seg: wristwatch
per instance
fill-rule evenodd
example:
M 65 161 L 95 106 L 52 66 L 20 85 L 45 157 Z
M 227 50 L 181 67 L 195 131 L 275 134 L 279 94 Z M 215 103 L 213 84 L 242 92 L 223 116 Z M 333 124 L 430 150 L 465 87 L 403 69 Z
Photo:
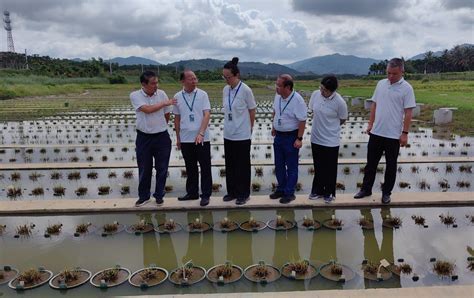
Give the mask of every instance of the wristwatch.
M 298 140 L 301 141 L 303 140 L 303 137 L 297 137 Z

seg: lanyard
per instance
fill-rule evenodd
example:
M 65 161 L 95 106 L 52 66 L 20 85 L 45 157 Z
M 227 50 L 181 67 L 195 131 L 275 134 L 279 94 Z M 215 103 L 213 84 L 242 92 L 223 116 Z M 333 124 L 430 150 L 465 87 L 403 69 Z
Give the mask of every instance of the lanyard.
M 290 98 L 284 107 L 282 111 L 281 106 L 282 97 L 280 95 L 279 108 L 280 112 L 280 116 L 281 116 L 283 112 L 284 112 L 288 105 L 291 101 L 295 93 L 295 92 L 294 90 Z
M 185 93 L 186 92 L 182 91 L 182 95 L 185 102 L 191 112 L 193 111 L 193 108 L 195 100 L 197 93 L 197 89 L 194 93 L 194 95 L 191 105 L 189 105 L 188 101 L 186 99 Z
M 230 111 L 232 111 L 232 106 L 234 102 L 240 88 L 242 84 L 242 82 L 241 80 L 236 91 L 232 100 L 232 103 L 231 100 L 231 88 L 229 87 L 228 99 L 229 107 Z

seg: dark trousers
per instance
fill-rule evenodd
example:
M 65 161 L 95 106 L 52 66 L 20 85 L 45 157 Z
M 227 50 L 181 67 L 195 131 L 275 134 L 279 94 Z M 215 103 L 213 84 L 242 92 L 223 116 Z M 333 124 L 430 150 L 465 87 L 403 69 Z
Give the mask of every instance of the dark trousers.
M 275 172 L 278 184 L 276 191 L 284 194 L 285 195 L 294 195 L 295 189 L 298 179 L 298 159 L 299 149 L 294 147 L 294 143 L 297 137 L 297 131 L 292 132 L 287 132 L 283 133 L 277 132 L 274 141 Z
M 329 147 L 316 144 L 312 143 L 311 146 L 312 148 L 313 162 L 315 173 L 313 180 L 311 193 L 314 194 L 326 196 L 332 195 L 335 196 L 336 192 L 337 171 L 338 165 L 338 160 L 339 146 L 335 147 Z
M 156 180 L 155 191 L 153 195 L 156 198 L 162 198 L 164 195 L 164 189 L 166 181 L 171 149 L 171 142 L 170 137 L 167 131 L 155 134 L 146 134 L 137 130 L 136 147 L 136 151 L 139 174 L 139 183 L 138 190 L 139 198 L 145 200 L 150 198 L 150 193 L 153 164 L 153 158 L 156 172 Z
M 224 139 L 225 168 L 226 174 L 226 182 L 227 194 L 234 198 L 245 198 L 249 197 L 250 193 L 251 169 L 250 156 L 251 140 L 247 140 L 235 141 Z
M 397 168 L 397 160 L 400 148 L 400 144 L 398 139 L 393 139 L 370 134 L 368 145 L 367 158 L 367 163 L 364 172 L 364 176 L 362 190 L 367 192 L 371 192 L 375 179 L 377 167 L 383 154 L 385 154 L 386 164 L 383 188 L 381 193 L 390 195 L 395 183 Z
M 199 194 L 199 171 L 197 163 L 199 163 L 201 174 L 201 185 L 202 197 L 210 197 L 212 190 L 211 158 L 210 155 L 210 142 L 204 142 L 203 145 L 192 143 L 181 143 L 181 149 L 185 163 L 186 171 L 187 172 L 186 189 L 186 193 L 196 198 Z

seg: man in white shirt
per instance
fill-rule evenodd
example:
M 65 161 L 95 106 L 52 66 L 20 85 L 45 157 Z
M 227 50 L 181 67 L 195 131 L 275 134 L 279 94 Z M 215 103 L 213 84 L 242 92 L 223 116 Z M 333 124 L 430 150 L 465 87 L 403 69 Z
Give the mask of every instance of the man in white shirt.
M 158 79 L 155 73 L 151 71 L 144 71 L 140 77 L 142 88 L 130 94 L 131 103 L 136 113 L 136 127 L 137 131 L 136 148 L 137 161 L 139 172 L 139 181 L 138 192 L 139 198 L 135 204 L 136 207 L 140 207 L 148 202 L 150 198 L 150 192 L 153 164 L 153 158 L 155 162 L 156 178 L 155 192 L 152 194 L 159 206 L 163 203 L 163 199 L 171 149 L 171 141 L 167 129 L 167 125 L 172 109 L 172 105 L 176 104 L 176 99 L 169 99 L 163 90 L 158 89 Z
M 274 99 L 273 112 L 273 122 L 272 135 L 274 138 L 275 173 L 277 178 L 278 185 L 275 191 L 270 196 L 271 199 L 280 199 L 279 202 L 283 204 L 289 203 L 295 199 L 294 193 L 298 178 L 298 168 L 299 150 L 302 146 L 302 142 L 307 115 L 307 107 L 302 97 L 293 90 L 293 79 L 289 74 L 284 74 L 279 76 L 276 82 L 276 94 Z
M 173 107 L 174 121 L 177 140 L 176 139 L 177 146 L 182 152 L 185 163 L 187 175 L 186 184 L 186 195 L 177 198 L 182 201 L 189 200 L 195 200 L 199 198 L 199 172 L 197 164 L 199 162 L 201 173 L 201 190 L 202 192 L 200 204 L 202 207 L 208 205 L 212 190 L 211 160 L 210 151 L 210 144 L 208 127 L 210 116 L 210 102 L 207 93 L 201 89 L 197 88 L 198 80 L 194 72 L 187 70 L 180 74 L 180 79 L 184 89 L 176 93 L 174 97 L 178 103 Z
M 367 154 L 367 163 L 364 172 L 364 178 L 362 188 L 353 198 L 358 199 L 363 198 L 372 194 L 372 189 L 375 179 L 377 166 L 382 155 L 385 154 L 386 164 L 385 175 L 382 190 L 382 203 L 386 204 L 390 203 L 390 196 L 396 180 L 397 162 L 400 146 L 404 146 L 407 144 L 410 125 L 412 117 L 412 110 L 416 105 L 415 98 L 412 86 L 403 79 L 404 63 L 402 59 L 395 58 L 390 60 L 387 66 L 387 78 L 378 82 L 372 98 L 372 104 L 367 131 L 370 135 Z

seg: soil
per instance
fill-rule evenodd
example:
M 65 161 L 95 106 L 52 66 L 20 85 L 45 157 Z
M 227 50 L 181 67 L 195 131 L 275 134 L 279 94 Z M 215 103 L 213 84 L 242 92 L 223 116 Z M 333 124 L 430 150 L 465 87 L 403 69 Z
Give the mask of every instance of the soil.
M 239 280 L 242 276 L 242 269 L 234 265 L 232 267 L 232 273 L 230 277 L 224 277 L 224 283 L 231 283 Z M 219 281 L 219 277 L 217 274 L 217 268 L 220 266 L 224 266 L 224 264 L 217 266 L 212 269 L 208 272 L 208 279 L 212 282 L 216 283 Z
M 230 221 L 230 227 L 228 228 L 223 228 L 221 227 L 221 223 L 219 222 L 214 223 L 214 230 L 219 231 L 226 232 L 230 232 L 235 230 L 239 227 L 237 223 L 233 221 Z
M 110 287 L 116 286 L 121 284 L 127 280 L 129 276 L 129 272 L 126 270 L 122 268 L 121 268 L 118 273 L 117 278 L 115 281 L 106 282 L 107 286 Z M 101 280 L 100 273 L 101 273 L 107 269 L 101 271 L 99 271 L 101 272 L 93 277 L 92 282 L 96 287 L 100 287 Z M 110 268 L 108 269 L 113 269 L 114 268 Z
M 334 281 L 339 281 L 340 279 L 340 275 L 336 275 L 331 272 L 331 263 L 329 263 L 325 265 L 320 269 L 320 274 L 327 279 Z M 342 266 L 344 277 L 345 275 L 345 280 L 346 282 L 354 278 L 355 277 L 355 273 L 348 267 L 344 265 L 340 264 L 337 264 L 341 266 Z
M 310 264 L 308 267 L 307 271 L 303 273 L 300 273 L 296 272 L 295 280 L 305 280 L 310 279 L 316 276 L 317 276 L 318 272 L 316 268 L 312 265 Z M 286 277 L 291 279 L 291 273 L 292 271 L 288 265 L 285 265 L 282 269 L 281 273 Z
M 379 271 L 381 274 L 381 276 L 384 281 L 390 279 L 392 276 L 392 272 L 387 269 L 383 267 L 381 267 Z M 379 280 L 377 278 L 377 274 L 368 273 L 364 272 L 364 278 L 370 280 L 375 281 Z M 365 265 L 363 265 L 362 268 L 363 270 L 365 267 Z
M 130 278 L 130 283 L 135 286 L 140 287 L 141 283 L 145 281 L 149 288 L 150 287 L 155 286 L 163 282 L 167 277 L 167 273 L 161 269 L 156 269 L 157 273 L 155 278 L 146 280 L 143 280 L 140 274 L 143 270 L 148 269 L 154 269 L 152 268 L 145 268 L 138 271 Z
M 88 272 L 84 270 L 80 270 L 77 274 L 78 274 L 78 279 L 70 282 L 66 283 L 67 288 L 73 288 L 78 286 L 88 281 L 88 280 L 91 276 L 92 275 Z M 51 284 L 55 287 L 59 288 L 60 286 L 60 281 L 59 274 L 52 279 Z
M 52 277 L 52 273 L 49 271 L 43 270 L 45 271 L 40 271 L 40 273 L 41 279 L 35 283 L 25 283 L 24 288 L 25 290 L 37 287 L 45 283 Z M 15 288 L 19 283 L 18 277 L 12 281 L 11 285 Z
M 260 278 L 256 276 L 255 277 L 255 272 L 258 265 L 259 264 L 254 264 L 256 265 L 252 265 L 246 269 L 244 274 L 246 278 L 250 280 L 251 281 L 259 283 L 263 281 L 265 281 L 268 283 L 272 282 L 276 280 L 280 277 L 280 273 L 278 269 L 272 266 L 268 265 L 266 265 L 266 266 L 268 270 L 268 275 L 264 278 Z
M 344 224 L 344 222 L 342 222 L 340 226 L 333 225 L 332 223 L 332 219 L 328 219 L 323 222 L 323 226 L 327 227 L 327 228 L 335 230 L 339 228 L 343 228 Z
M 164 228 L 164 224 L 161 224 L 157 227 L 154 229 L 159 233 L 172 233 L 177 232 L 181 230 L 182 230 L 182 226 L 180 224 L 176 223 L 174 224 L 176 224 L 174 229 L 172 230 L 167 230 Z
M 127 232 L 132 233 L 138 232 L 144 234 L 142 233 L 147 233 L 153 231 L 154 229 L 154 228 L 152 224 L 147 224 L 144 230 L 135 230 L 135 229 L 134 225 L 130 225 L 127 229 L 126 228 Z
M 277 220 L 270 220 L 268 223 L 268 227 L 275 230 L 287 230 L 293 228 L 295 225 L 295 223 L 291 221 L 285 220 L 284 226 L 277 226 Z
M 15 271 L 17 270 L 12 268 L 11 270 L 7 271 L 0 269 L 0 272 L 3 273 L 3 278 L 0 278 L 0 284 L 3 284 L 8 282 L 14 278 L 15 278 L 18 273 L 19 272 Z
M 207 223 L 203 222 L 202 223 L 202 228 L 200 229 L 192 229 L 191 227 L 191 223 L 188 224 L 187 227 L 188 232 L 195 233 L 204 232 L 208 231 L 211 227 L 211 225 Z
M 194 266 L 192 274 L 185 283 L 181 275 L 178 276 L 177 272 L 180 268 L 175 269 L 170 275 L 169 280 L 170 278 L 170 281 L 176 284 L 180 285 L 184 284 L 189 285 L 196 283 L 200 281 L 204 278 L 206 273 L 204 269 L 199 267 Z
M 257 221 L 257 222 L 260 226 L 256 228 L 251 227 L 248 221 L 246 221 L 240 225 L 240 228 L 245 231 L 250 231 L 250 232 L 262 230 L 266 227 L 266 223 L 265 223 L 261 221 Z
M 315 220 L 313 220 L 314 222 L 313 226 L 311 226 L 307 227 L 303 225 L 304 220 L 300 220 L 302 221 L 298 221 L 297 224 L 298 228 L 303 229 L 310 229 L 311 227 L 315 230 L 320 228 L 321 227 L 321 223 L 319 221 Z

